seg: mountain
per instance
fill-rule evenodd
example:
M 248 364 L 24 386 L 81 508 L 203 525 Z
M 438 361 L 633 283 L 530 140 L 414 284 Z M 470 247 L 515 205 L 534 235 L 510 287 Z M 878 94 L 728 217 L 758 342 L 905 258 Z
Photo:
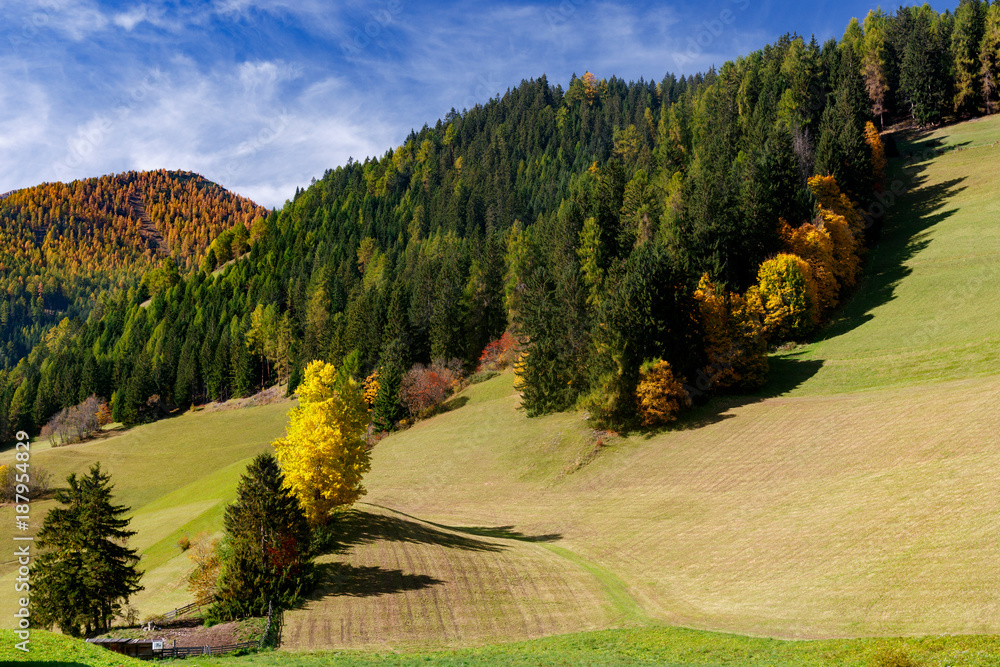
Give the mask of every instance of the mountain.
M 522 347 L 518 386 L 529 416 L 585 405 L 596 421 L 616 425 L 666 420 L 685 405 L 719 392 L 749 390 L 767 379 L 766 347 L 807 338 L 831 321 L 856 284 L 866 244 L 877 235 L 888 189 L 884 149 L 876 122 L 927 122 L 979 112 L 973 95 L 951 108 L 946 95 L 924 97 L 928 84 L 955 90 L 958 80 L 938 80 L 957 56 L 952 37 L 963 22 L 925 7 L 869 14 L 863 28 L 853 21 L 843 41 L 822 44 L 790 35 L 703 75 L 633 82 L 586 73 L 563 87 L 540 77 L 487 102 L 425 126 L 383 156 L 337 167 L 237 238 L 240 224 L 212 239 L 207 232 L 184 248 L 184 235 L 156 222 L 157 238 L 129 194 L 107 207 L 132 222 L 125 246 L 149 270 L 136 288 L 110 290 L 86 318 L 83 306 L 0 378 L 0 433 L 37 429 L 57 410 L 92 394 L 114 399 L 115 417 L 128 425 L 154 418 L 161 408 L 247 395 L 265 386 L 287 383 L 293 390 L 309 360 L 326 359 L 360 377 L 380 373 L 372 421 L 387 429 L 406 414 L 399 398 L 402 378 L 415 364 L 452 360 L 471 372 L 485 346 L 509 331 Z M 170 253 L 187 276 L 154 262 L 159 252 Z M 16 238 L 23 248 L 33 232 L 25 226 Z M 23 312 L 30 308 L 28 293 L 17 285 Z M 43 298 L 34 311 L 36 321 L 47 316 Z M 981 61 L 990 62 L 989 43 L 982 41 Z M 146 216 L 157 221 L 151 199 Z
M 137 287 L 145 274 L 155 267 L 168 266 L 181 275 L 197 267 L 210 243 L 222 232 L 237 225 L 249 226 L 254 219 L 267 214 L 266 210 L 193 173 L 163 170 L 148 172 L 130 172 L 63 183 L 49 183 L 8 193 L 0 200 L 0 344 L 0 368 L 11 368 L 41 340 L 45 331 L 64 317 L 85 318 L 101 293 Z

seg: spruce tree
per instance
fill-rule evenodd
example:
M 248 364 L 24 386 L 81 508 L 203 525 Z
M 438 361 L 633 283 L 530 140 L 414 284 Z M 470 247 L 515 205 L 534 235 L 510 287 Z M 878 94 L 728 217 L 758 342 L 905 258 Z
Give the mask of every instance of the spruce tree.
M 916 14 L 904 49 L 900 72 L 900 88 L 910 105 L 910 111 L 913 119 L 920 124 L 934 124 L 941 120 L 947 99 L 947 92 L 950 88 L 946 68 L 946 54 L 936 31 L 932 27 L 930 18 L 924 11 Z
M 284 476 L 273 454 L 265 453 L 254 458 L 239 482 L 236 501 L 227 507 L 224 516 L 224 536 L 221 547 L 221 565 L 215 603 L 208 614 L 215 619 L 233 619 L 249 615 L 265 615 L 271 602 L 278 606 L 286 606 L 295 600 L 311 580 L 310 532 L 305 515 L 298 500 L 284 484 Z
M 954 111 L 960 114 L 971 114 L 977 111 L 981 97 L 981 90 L 977 84 L 981 69 L 980 48 L 983 37 L 985 17 L 985 8 L 979 0 L 962 0 L 956 10 L 954 27 L 951 37 L 951 52 L 955 84 Z
M 56 500 L 64 506 L 50 510 L 37 537 L 37 544 L 44 552 L 33 565 L 32 598 L 35 620 L 42 628 L 58 625 L 63 632 L 73 636 L 106 630 L 131 595 L 141 590 L 137 551 L 126 547 L 125 542 L 136 533 L 127 529 L 130 520 L 122 516 L 129 511 L 128 507 L 113 504 L 111 478 L 97 463 L 82 478 L 72 474 L 67 478 L 68 488 L 57 490 Z

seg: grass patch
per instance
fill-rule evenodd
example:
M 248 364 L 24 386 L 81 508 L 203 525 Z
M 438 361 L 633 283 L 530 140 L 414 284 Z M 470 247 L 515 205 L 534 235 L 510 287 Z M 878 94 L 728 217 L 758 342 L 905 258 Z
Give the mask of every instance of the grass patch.
M 101 647 L 89 644 L 81 640 L 70 638 L 60 634 L 33 629 L 30 637 L 29 652 L 25 653 L 14 648 L 14 644 L 20 640 L 12 630 L 0 630 L 0 663 L 7 664 L 26 663 L 41 667 L 138 667 L 147 663 L 115 653 Z
M 340 652 L 306 653 L 268 652 L 240 658 L 193 658 L 188 663 L 199 666 L 268 667 L 318 667 L 322 665 L 416 665 L 420 664 L 525 666 L 530 665 L 622 665 L 715 666 L 725 665 L 783 667 L 901 667 L 908 663 L 924 667 L 943 666 L 988 667 L 1000 662 L 1000 636 L 956 636 L 884 639 L 841 639 L 810 641 L 785 641 L 674 628 L 615 630 L 581 633 L 510 644 L 487 646 L 471 650 L 408 653 Z M 896 662 L 885 662 L 894 656 L 900 657 Z

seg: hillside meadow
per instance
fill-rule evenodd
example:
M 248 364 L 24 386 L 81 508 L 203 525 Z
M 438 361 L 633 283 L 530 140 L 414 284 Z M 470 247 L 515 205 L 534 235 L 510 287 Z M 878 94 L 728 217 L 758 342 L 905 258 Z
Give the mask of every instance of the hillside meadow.
M 996 362 L 1000 340 L 1000 227 L 996 226 L 1000 119 L 987 119 L 950 127 L 900 144 L 905 159 L 894 165 L 906 193 L 890 210 L 862 287 L 819 341 L 772 355 L 772 380 L 761 395 L 715 398 L 667 429 L 621 435 L 593 432 L 579 411 L 529 419 L 520 411 L 510 372 L 464 390 L 444 413 L 388 437 L 375 447 L 365 500 L 342 518 L 345 537 L 339 548 L 319 560 L 325 583 L 297 608 L 286 612 L 282 651 L 243 658 L 192 661 L 196 664 L 288 665 L 435 662 L 446 664 L 872 664 L 880 651 L 903 650 L 924 664 L 996 664 L 1000 629 L 1000 579 L 994 545 L 1000 510 Z M 34 452 L 32 461 L 62 476 L 100 459 L 114 475 L 121 501 L 133 506 L 147 589 L 134 602 L 143 616 L 191 601 L 183 582 L 191 563 L 175 544 L 181 536 L 219 530 L 223 508 L 246 461 L 282 432 L 289 403 L 242 410 L 191 413 L 84 445 Z M 11 509 L 2 508 L 0 537 L 10 540 Z M 897 636 L 910 640 L 837 639 Z M 12 585 L 9 563 L 0 585 Z

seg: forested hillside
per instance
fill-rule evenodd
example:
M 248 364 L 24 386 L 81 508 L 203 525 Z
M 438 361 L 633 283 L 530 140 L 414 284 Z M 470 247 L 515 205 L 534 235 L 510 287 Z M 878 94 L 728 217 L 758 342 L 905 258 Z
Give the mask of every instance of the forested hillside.
M 164 264 L 176 277 L 199 265 L 206 248 L 221 232 L 239 225 L 247 228 L 255 217 L 266 215 L 266 210 L 192 173 L 159 171 L 142 173 L 131 172 L 64 183 L 51 183 L 9 193 L 0 203 L 0 368 L 11 368 L 41 339 L 45 331 L 65 317 L 85 317 L 100 294 L 134 288 L 151 269 Z
M 485 346 L 508 330 L 521 349 L 517 370 L 525 408 L 530 415 L 584 404 L 599 421 L 656 423 L 711 392 L 755 387 L 766 379 L 768 345 L 806 337 L 829 318 L 857 281 L 866 243 L 879 224 L 878 208 L 867 208 L 885 189 L 885 157 L 878 127 L 903 120 L 921 124 L 992 110 L 1000 40 L 1000 9 L 964 0 L 955 14 L 903 7 L 893 16 L 873 12 L 861 23 L 852 20 L 842 41 L 820 44 L 789 36 L 704 75 L 628 83 L 587 73 L 563 88 L 542 78 L 525 82 L 503 96 L 425 127 L 383 157 L 339 166 L 254 227 L 249 241 L 223 234 L 197 272 L 182 280 L 157 279 L 148 308 L 144 291 L 108 293 L 88 317 L 66 321 L 12 370 L 0 376 L 0 422 L 5 436 L 17 428 L 36 429 L 55 411 L 93 394 L 112 399 L 116 418 L 130 424 L 153 418 L 162 407 L 239 396 L 281 381 L 296 385 L 307 362 L 318 358 L 349 365 L 356 377 L 379 371 L 372 419 L 381 428 L 404 416 L 398 394 L 402 376 L 413 364 L 456 358 L 470 371 Z M 216 275 L 211 270 L 253 241 L 249 256 Z

